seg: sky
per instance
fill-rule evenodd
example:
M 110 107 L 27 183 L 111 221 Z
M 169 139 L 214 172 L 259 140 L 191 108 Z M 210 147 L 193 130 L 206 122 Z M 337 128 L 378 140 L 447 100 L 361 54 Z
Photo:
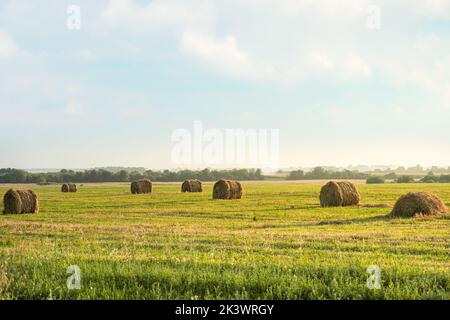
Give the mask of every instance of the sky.
M 180 129 L 193 133 L 195 121 L 200 121 L 204 128 L 223 133 L 227 130 L 279 130 L 277 155 L 279 167 L 327 165 L 430 165 L 450 166 L 450 0 L 303 0 L 152 0 L 70 0 L 1 0 L 0 5 L 0 167 L 31 168 L 84 168 L 104 166 L 139 166 L 156 169 L 186 167 L 216 167 L 208 163 L 177 163 L 173 157 L 173 133 Z

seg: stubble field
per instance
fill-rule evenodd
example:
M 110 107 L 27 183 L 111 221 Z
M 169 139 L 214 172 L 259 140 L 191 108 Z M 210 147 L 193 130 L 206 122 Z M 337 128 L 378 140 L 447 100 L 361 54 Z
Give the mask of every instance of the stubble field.
M 321 208 L 318 199 L 321 183 L 243 183 L 246 195 L 240 200 L 211 200 L 212 184 L 205 184 L 203 193 L 181 194 L 179 184 L 154 184 L 154 193 L 150 195 L 131 195 L 128 184 L 84 184 L 77 193 L 60 193 L 60 186 L 16 186 L 20 188 L 32 188 L 40 198 L 40 214 L 0 215 L 0 298 L 7 299 L 450 299 L 450 214 L 433 218 L 392 219 L 385 217 L 391 209 L 375 207 Z M 382 204 L 393 205 L 399 196 L 410 191 L 432 191 L 450 205 L 450 184 L 386 184 L 382 185 L 358 185 L 364 204 Z M 371 264 L 381 268 L 381 289 L 368 289 L 366 270 Z M 67 267 L 77 265 L 81 271 L 81 289 L 69 290 L 67 286 Z M 1 196 L 10 186 L 0 185 Z

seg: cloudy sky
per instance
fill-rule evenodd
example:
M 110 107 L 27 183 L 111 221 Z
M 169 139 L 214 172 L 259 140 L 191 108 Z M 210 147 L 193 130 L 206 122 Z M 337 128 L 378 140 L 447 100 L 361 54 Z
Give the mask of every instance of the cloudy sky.
M 245 0 L 97 0 L 52 1 L 2 0 L 0 4 L 0 167 L 38 168 L 65 167 L 79 168 L 112 165 L 170 168 L 177 166 L 171 161 L 172 133 L 179 128 L 191 130 L 195 120 L 201 121 L 206 128 L 227 129 L 280 129 L 280 166 L 342 165 L 358 164 L 429 165 L 450 165 L 450 0 Z M 80 7 L 81 29 L 70 29 L 74 11 L 67 11 L 71 4 Z

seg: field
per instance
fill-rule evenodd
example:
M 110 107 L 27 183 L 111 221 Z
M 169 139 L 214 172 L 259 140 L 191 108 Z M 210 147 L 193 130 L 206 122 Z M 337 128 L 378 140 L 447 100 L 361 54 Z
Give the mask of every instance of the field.
M 76 194 L 62 194 L 58 186 L 31 186 L 39 194 L 41 213 L 34 215 L 0 215 L 0 298 L 7 299 L 450 299 L 450 215 L 434 218 L 392 219 L 385 217 L 391 209 L 358 207 L 342 208 L 321 208 L 318 204 L 319 183 L 247 183 L 243 182 L 246 191 L 244 199 L 235 201 L 211 200 L 211 184 L 207 184 L 202 194 L 181 194 L 178 184 L 155 184 L 153 195 L 130 195 L 128 184 L 84 184 Z M 404 192 L 424 190 L 434 192 L 450 206 L 450 184 L 386 184 L 382 185 L 358 185 L 364 204 L 392 204 Z M 371 264 L 381 267 L 381 290 L 369 290 L 366 285 L 368 276 L 366 270 Z M 66 283 L 69 265 L 79 265 L 81 272 L 81 290 L 68 290 Z M 10 187 L 1 184 L 1 195 Z

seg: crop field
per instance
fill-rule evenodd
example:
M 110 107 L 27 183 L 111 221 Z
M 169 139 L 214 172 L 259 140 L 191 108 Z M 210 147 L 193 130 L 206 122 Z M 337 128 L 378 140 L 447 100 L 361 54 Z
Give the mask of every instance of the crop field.
M 180 184 L 154 184 L 153 194 L 131 195 L 128 184 L 87 184 L 78 187 L 78 193 L 60 193 L 60 186 L 15 186 L 19 188 L 32 188 L 39 196 L 40 214 L 0 215 L 0 298 L 7 299 L 450 299 L 450 214 L 438 217 L 388 218 L 390 207 L 372 207 L 320 208 L 318 199 L 321 183 L 273 182 L 267 183 L 243 182 L 245 194 L 242 200 L 211 200 L 212 184 L 205 184 L 203 193 L 180 193 Z M 392 206 L 400 195 L 410 191 L 431 191 L 450 205 L 450 184 L 408 184 L 358 185 L 363 205 L 385 204 Z M 69 290 L 66 282 L 69 275 L 67 270 L 73 264 L 81 269 L 81 288 Z M 381 271 L 381 289 L 369 289 L 367 267 L 377 265 Z M 2 196 L 10 186 L 0 185 Z

